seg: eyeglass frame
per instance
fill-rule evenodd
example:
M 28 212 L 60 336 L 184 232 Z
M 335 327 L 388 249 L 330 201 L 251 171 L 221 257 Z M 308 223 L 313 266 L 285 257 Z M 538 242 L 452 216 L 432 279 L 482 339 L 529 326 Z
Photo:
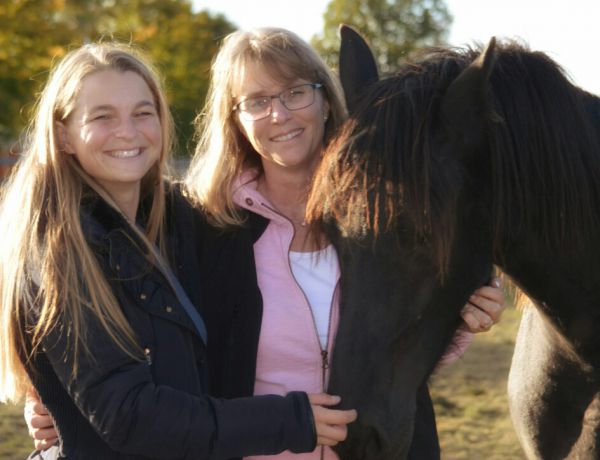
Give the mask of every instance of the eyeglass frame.
M 244 99 L 245 100 L 240 101 L 233 106 L 232 111 L 237 111 L 241 117 L 248 121 L 259 121 L 268 117 L 272 114 L 273 106 L 273 99 L 277 98 L 280 102 L 287 110 L 292 111 L 301 110 L 310 106 L 316 101 L 314 95 L 316 90 L 324 88 L 326 86 L 321 83 L 304 83 L 302 84 L 287 88 L 279 93 L 274 95 L 256 96 Z M 285 102 L 281 97 L 283 94 L 290 91 L 305 86 L 311 87 L 313 91 L 313 98 L 311 102 L 305 106 L 294 108 L 289 108 Z M 270 102 L 267 113 L 263 116 L 259 118 L 252 118 L 250 113 L 240 108 L 240 105 L 252 99 L 265 99 L 270 98 Z

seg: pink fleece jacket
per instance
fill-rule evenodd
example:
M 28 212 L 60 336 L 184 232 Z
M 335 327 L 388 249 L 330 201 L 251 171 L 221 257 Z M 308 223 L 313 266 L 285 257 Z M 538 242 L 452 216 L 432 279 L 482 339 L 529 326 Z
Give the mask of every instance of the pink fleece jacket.
M 254 246 L 258 283 L 263 299 L 263 311 L 257 358 L 256 381 L 254 391 L 256 395 L 269 394 L 285 394 L 293 390 L 317 393 L 325 391 L 329 374 L 328 370 L 338 324 L 339 310 L 339 289 L 337 285 L 332 301 L 326 349 L 322 349 L 309 302 L 292 274 L 289 258 L 289 250 L 294 232 L 293 223 L 277 211 L 256 189 L 256 182 L 250 182 L 252 174 L 243 174 L 234 191 L 234 203 L 266 218 L 270 221 L 264 232 Z M 245 457 L 250 460 L 337 460 L 338 456 L 329 447 L 318 447 L 312 453 L 294 454 L 288 451 L 275 456 L 261 456 Z M 472 340 L 472 334 L 464 330 L 458 332 L 438 366 L 452 362 L 462 355 Z M 339 286 L 339 266 L 337 277 Z

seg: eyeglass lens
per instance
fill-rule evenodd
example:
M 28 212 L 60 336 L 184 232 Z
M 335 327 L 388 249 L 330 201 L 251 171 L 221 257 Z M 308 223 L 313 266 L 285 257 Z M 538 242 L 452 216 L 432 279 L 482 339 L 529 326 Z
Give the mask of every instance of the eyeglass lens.
M 310 106 L 314 101 L 315 88 L 321 88 L 321 84 L 305 84 L 294 87 L 285 90 L 276 95 L 270 96 L 261 96 L 246 99 L 238 104 L 238 108 L 244 118 L 255 121 L 266 117 L 270 115 L 272 110 L 272 100 L 278 98 L 287 110 L 298 110 Z

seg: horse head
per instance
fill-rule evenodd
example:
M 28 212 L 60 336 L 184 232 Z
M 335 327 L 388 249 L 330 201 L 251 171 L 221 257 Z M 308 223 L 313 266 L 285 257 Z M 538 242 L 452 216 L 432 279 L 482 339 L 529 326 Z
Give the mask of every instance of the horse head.
M 459 311 L 475 288 L 486 282 L 491 272 L 489 213 L 483 201 L 489 166 L 488 143 L 485 126 L 487 86 L 495 58 L 494 40 L 477 60 L 470 56 L 453 61 L 440 55 L 437 61 L 408 66 L 392 77 L 379 79 L 374 59 L 364 40 L 351 29 L 343 27 L 340 55 L 340 77 L 348 101 L 350 116 L 340 135 L 328 149 L 316 177 L 308 211 L 334 224 L 341 236 L 335 238 L 342 268 L 340 323 L 334 352 L 329 391 L 343 396 L 343 406 L 358 408 L 359 420 L 351 426 L 348 441 L 338 449 L 343 459 L 405 459 L 410 448 L 421 458 L 433 458 L 413 442 L 423 434 L 414 431 L 414 421 L 430 410 L 425 383 L 460 323 Z M 476 190 L 481 200 L 470 205 L 468 214 L 460 204 L 471 190 Z M 466 254 L 460 249 L 468 246 L 471 250 Z M 439 82 L 429 75 L 433 71 Z

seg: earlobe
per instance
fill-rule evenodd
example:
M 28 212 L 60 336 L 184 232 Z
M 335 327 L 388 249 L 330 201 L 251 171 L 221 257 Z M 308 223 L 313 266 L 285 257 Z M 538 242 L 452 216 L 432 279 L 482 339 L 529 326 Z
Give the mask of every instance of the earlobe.
M 59 151 L 65 153 L 74 155 L 75 151 L 70 143 L 67 128 L 63 122 L 55 122 L 55 131 L 57 139 L 57 144 Z
M 328 121 L 330 114 L 330 105 L 328 101 L 326 100 L 324 101 L 323 112 L 324 112 L 323 119 L 325 123 Z
M 247 138 L 248 137 L 245 129 L 239 117 L 240 116 L 234 116 L 234 122 L 237 127 L 242 135 Z

